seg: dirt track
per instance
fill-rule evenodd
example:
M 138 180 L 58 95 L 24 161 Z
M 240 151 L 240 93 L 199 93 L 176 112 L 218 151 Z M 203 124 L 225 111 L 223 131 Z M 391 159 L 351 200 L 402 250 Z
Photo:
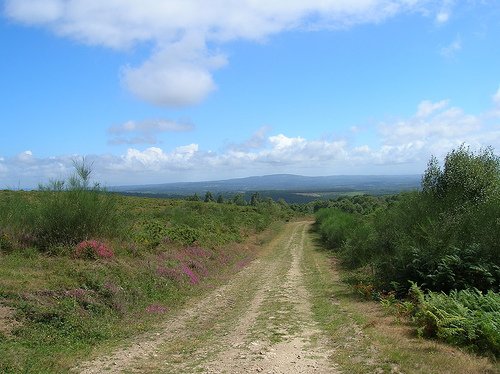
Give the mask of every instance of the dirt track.
M 169 317 L 163 326 L 156 331 L 139 337 L 134 343 L 126 345 L 107 356 L 80 365 L 75 371 L 85 374 L 106 372 L 111 373 L 255 373 L 337 373 L 330 356 L 331 352 L 313 318 L 311 296 L 305 285 L 305 274 L 316 269 L 305 269 L 303 258 L 308 236 L 309 222 L 289 223 L 285 229 L 264 251 L 259 258 L 232 278 L 229 282 L 178 313 Z

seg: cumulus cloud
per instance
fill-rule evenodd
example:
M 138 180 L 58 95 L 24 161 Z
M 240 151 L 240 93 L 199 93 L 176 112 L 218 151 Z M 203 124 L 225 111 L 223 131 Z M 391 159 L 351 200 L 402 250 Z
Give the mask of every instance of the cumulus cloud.
M 160 106 L 181 107 L 196 104 L 202 101 L 208 94 L 216 89 L 216 85 L 210 72 L 226 65 L 226 57 L 222 54 L 210 54 L 207 50 L 204 41 L 200 35 L 188 35 L 181 40 L 158 52 L 139 67 L 122 67 L 122 81 L 126 88 L 139 99 Z
M 364 131 L 375 131 L 377 140 L 369 144 L 353 145 L 359 142 L 342 139 L 308 139 L 300 136 L 292 137 L 282 133 L 273 135 L 270 127 L 261 127 L 246 141 L 228 146 L 218 153 L 201 149 L 199 144 L 188 144 L 168 150 L 155 146 L 143 150 L 131 147 L 123 155 L 88 155 L 87 160 L 94 163 L 96 179 L 111 185 L 159 183 L 193 180 L 210 180 L 228 177 L 282 173 L 290 173 L 310 175 L 361 174 L 418 174 L 424 171 L 428 160 L 433 155 L 441 159 L 452 149 L 464 143 L 476 148 L 490 145 L 500 150 L 500 130 L 497 122 L 500 105 L 500 88 L 492 97 L 492 109 L 476 115 L 466 113 L 462 108 L 451 106 L 449 99 L 436 102 L 423 101 L 416 106 L 415 114 L 407 118 L 394 118 L 378 123 L 376 127 Z M 0 173 L 7 186 L 26 185 L 33 186 L 50 178 L 59 177 L 72 171 L 72 162 L 78 155 L 59 156 L 48 158 L 39 158 L 30 151 L 25 151 L 14 157 L 0 159 Z M 109 132 L 114 135 L 145 134 L 163 131 L 190 131 L 190 122 L 154 119 L 137 122 L 131 121 L 112 127 Z
M 424 118 L 428 117 L 434 113 L 434 112 L 443 108 L 449 105 L 449 100 L 444 100 L 437 103 L 432 103 L 431 101 L 425 100 L 418 105 L 418 110 L 415 116 L 417 118 Z
M 138 122 L 132 120 L 128 121 L 121 125 L 113 125 L 108 130 L 108 134 L 115 136 L 112 140 L 108 141 L 109 144 L 139 144 L 144 143 L 155 144 L 158 142 L 155 134 L 165 132 L 188 132 L 193 130 L 194 126 L 190 120 L 186 118 L 176 121 L 165 118 L 149 118 Z M 128 138 L 123 135 L 129 135 Z
M 482 119 L 478 116 L 466 114 L 461 108 L 455 107 L 449 107 L 449 101 L 445 100 L 437 103 L 433 103 L 429 101 L 424 101 L 420 103 L 416 114 L 410 118 L 396 120 L 392 122 L 381 122 L 378 127 L 379 133 L 383 136 L 382 142 L 387 145 L 392 145 L 420 141 L 428 141 L 433 139 L 448 138 L 456 138 L 469 135 L 478 132 L 482 125 Z
M 56 34 L 90 45 L 95 45 L 118 49 L 129 49 L 139 44 L 152 46 L 151 55 L 138 66 L 124 66 L 121 70 L 121 79 L 123 86 L 139 99 L 158 106 L 176 108 L 199 103 L 217 88 L 212 73 L 227 64 L 227 56 L 218 49 L 226 42 L 240 39 L 261 40 L 280 32 L 295 29 L 309 30 L 314 29 L 343 28 L 362 23 L 379 22 L 404 11 L 438 12 L 437 19 L 444 22 L 453 2 L 444 0 L 442 8 L 430 11 L 426 7 L 433 3 L 426 0 L 313 0 L 306 1 L 274 0 L 220 0 L 216 1 L 196 0 L 144 0 L 140 1 L 132 0 L 5 0 L 4 14 L 11 19 L 28 25 L 45 26 Z
M 121 162 L 116 164 L 115 167 L 120 168 L 126 167 L 129 171 L 131 166 L 132 169 L 140 172 L 144 170 L 160 171 L 166 167 L 173 167 L 176 169 L 183 169 L 191 167 L 191 162 L 198 149 L 198 144 L 190 144 L 190 145 L 178 147 L 173 150 L 169 153 L 164 153 L 162 149 L 157 147 L 151 147 L 142 152 L 136 149 L 129 148 L 126 153 L 119 158 Z
M 17 165 L 22 166 L 29 166 L 30 164 L 34 164 L 36 161 L 31 151 L 27 150 L 19 154 L 12 159 L 12 162 Z

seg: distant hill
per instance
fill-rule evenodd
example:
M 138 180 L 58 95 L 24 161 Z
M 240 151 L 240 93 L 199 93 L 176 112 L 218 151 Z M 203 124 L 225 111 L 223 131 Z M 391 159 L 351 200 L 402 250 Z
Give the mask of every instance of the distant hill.
M 328 197 L 359 193 L 368 193 L 374 195 L 380 195 L 396 193 L 406 190 L 420 189 L 421 175 L 347 175 L 311 177 L 288 174 L 274 174 L 276 175 L 257 176 L 234 179 L 198 182 L 186 182 L 125 186 L 118 186 L 111 189 L 119 193 L 148 196 L 162 195 L 162 197 L 182 197 L 192 195 L 196 192 L 201 198 L 208 190 L 215 196 L 221 194 L 226 197 L 240 193 L 246 195 L 258 191 L 263 198 L 269 196 L 275 198 L 283 197 L 288 202 L 295 202 L 289 200 L 296 200 L 302 202 L 307 202 L 322 197 Z

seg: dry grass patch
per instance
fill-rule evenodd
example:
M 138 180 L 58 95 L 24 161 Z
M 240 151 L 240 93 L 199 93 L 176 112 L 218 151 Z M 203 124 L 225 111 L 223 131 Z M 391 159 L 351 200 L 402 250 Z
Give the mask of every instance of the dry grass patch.
M 416 328 L 392 315 L 378 303 L 373 301 L 363 301 L 352 298 L 348 302 L 348 308 L 352 308 L 368 322 L 363 325 L 363 332 L 371 337 L 373 342 L 383 359 L 387 362 L 397 363 L 402 372 L 409 373 L 496 373 L 500 373 L 500 365 L 488 358 L 476 356 L 465 352 L 459 349 L 434 340 L 418 338 L 416 332 Z

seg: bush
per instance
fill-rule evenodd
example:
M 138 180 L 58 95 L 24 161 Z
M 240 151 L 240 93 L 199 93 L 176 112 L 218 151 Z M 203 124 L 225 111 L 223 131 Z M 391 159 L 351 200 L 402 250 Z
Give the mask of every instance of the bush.
M 91 171 L 90 166 L 86 165 L 84 160 L 80 163 L 75 161 L 76 174 L 70 177 L 68 181 L 53 180 L 46 185 L 39 185 L 40 194 L 38 203 L 35 209 L 35 219 L 30 225 L 31 231 L 41 249 L 48 250 L 53 246 L 61 245 L 66 246 L 73 246 L 80 242 L 93 237 L 103 237 L 111 235 L 115 232 L 117 226 L 118 210 L 116 196 L 109 193 L 97 183 L 91 186 L 89 178 Z
M 99 241 L 91 240 L 85 240 L 77 245 L 74 249 L 73 254 L 74 258 L 87 259 L 96 259 L 100 258 L 105 259 L 112 259 L 114 256 L 114 250 L 104 243 Z
M 447 155 L 442 170 L 434 157 L 431 159 L 422 181 L 423 190 L 403 195 L 402 199 L 391 207 L 377 214 L 374 221 L 376 253 L 374 255 L 376 272 L 381 288 L 394 289 L 391 285 L 395 282 L 401 285 L 409 285 L 408 280 L 416 282 L 427 290 L 448 292 L 454 289 L 465 289 L 474 287 L 484 291 L 491 290 L 498 291 L 500 282 L 500 260 L 497 254 L 500 249 L 500 231 L 498 227 L 500 216 L 500 161 L 490 147 L 473 154 L 467 147 L 462 146 Z
M 315 215 L 317 226 L 323 241 L 329 249 L 333 250 L 343 261 L 344 265 L 354 268 L 366 265 L 369 261 L 372 255 L 372 228 L 370 223 L 359 216 L 347 213 L 338 209 L 322 208 Z

